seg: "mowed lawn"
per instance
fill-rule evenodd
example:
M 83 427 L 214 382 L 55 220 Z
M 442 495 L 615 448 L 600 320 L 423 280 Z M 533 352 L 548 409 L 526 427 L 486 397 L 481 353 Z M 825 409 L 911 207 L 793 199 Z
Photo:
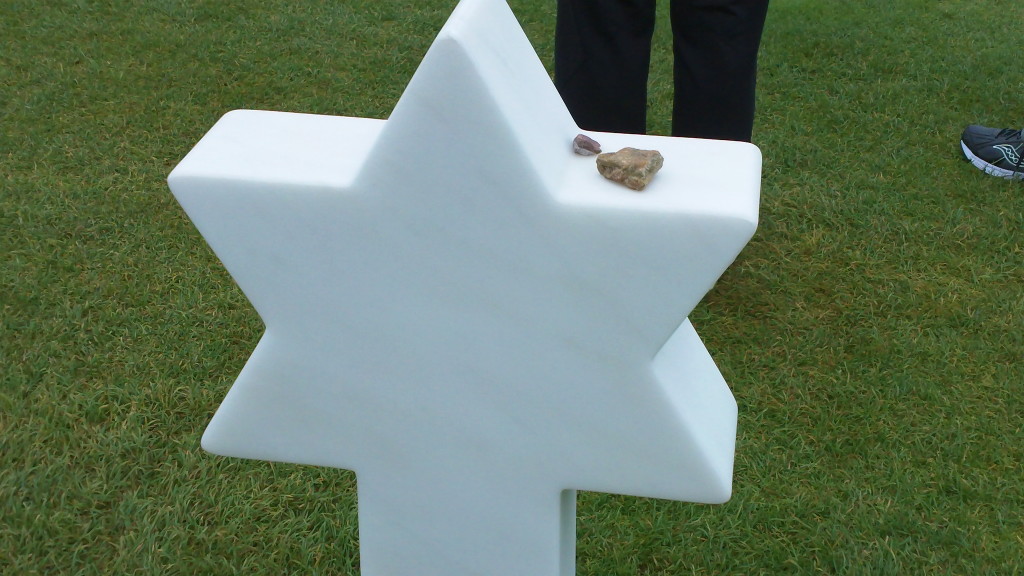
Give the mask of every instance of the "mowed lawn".
M 691 317 L 734 391 L 740 410 L 733 500 L 712 506 L 592 493 L 579 494 L 578 574 L 590 576 L 708 574 L 1024 574 L 1024 185 L 984 175 L 959 159 L 957 137 L 968 122 L 1015 128 L 1024 124 L 1024 77 L 1020 73 L 1024 5 L 1014 1 L 910 0 L 773 0 L 763 42 L 756 140 L 764 155 L 761 221 L 756 237 Z M 351 472 L 215 457 L 199 449 L 200 434 L 262 333 L 262 323 L 173 199 L 165 183 L 166 175 L 222 114 L 237 107 L 386 118 L 455 0 L 251 1 L 4 0 L 0 5 L 0 562 L 1 574 L 358 574 L 355 476 Z M 652 73 L 650 131 L 668 133 L 671 89 L 667 23 L 661 19 Z M 512 6 L 545 63 L 551 63 L 554 1 L 512 0 Z

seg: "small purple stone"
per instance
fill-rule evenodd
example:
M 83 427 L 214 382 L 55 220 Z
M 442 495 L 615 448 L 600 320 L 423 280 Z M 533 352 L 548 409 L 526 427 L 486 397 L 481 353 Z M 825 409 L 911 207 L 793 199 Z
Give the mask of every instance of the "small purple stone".
M 573 150 L 576 154 L 586 156 L 592 156 L 601 153 L 601 147 L 599 143 L 591 138 L 583 134 L 578 134 L 573 141 Z

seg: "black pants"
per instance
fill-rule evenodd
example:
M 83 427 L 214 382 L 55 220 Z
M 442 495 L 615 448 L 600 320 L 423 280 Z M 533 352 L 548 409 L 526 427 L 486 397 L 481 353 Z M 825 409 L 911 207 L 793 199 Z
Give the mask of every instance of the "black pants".
M 641 134 L 646 132 L 647 82 L 657 0 L 558 0 L 555 46 L 555 84 L 577 124 L 587 130 Z M 753 127 L 757 56 L 769 0 L 672 0 L 670 8 L 673 34 L 674 80 L 673 135 L 731 140 L 750 141 Z

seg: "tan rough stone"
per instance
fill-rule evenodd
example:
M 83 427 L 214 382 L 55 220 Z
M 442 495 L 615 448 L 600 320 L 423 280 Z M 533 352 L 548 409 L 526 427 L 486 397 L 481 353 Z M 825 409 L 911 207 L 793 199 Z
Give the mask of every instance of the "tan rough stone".
M 633 190 L 640 191 L 646 187 L 654 176 L 663 167 L 664 159 L 660 152 L 653 150 L 643 150 L 627 147 L 613 153 L 599 154 L 596 161 L 598 170 L 604 177 L 610 180 L 621 183 Z

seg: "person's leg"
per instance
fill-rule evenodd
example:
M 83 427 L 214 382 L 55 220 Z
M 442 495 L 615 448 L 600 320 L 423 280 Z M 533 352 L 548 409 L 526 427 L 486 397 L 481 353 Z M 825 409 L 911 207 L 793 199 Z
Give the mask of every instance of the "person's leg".
M 654 27 L 656 0 L 558 0 L 555 42 L 555 84 L 575 121 L 583 129 L 599 131 L 642 134 L 646 132 L 647 84 L 650 59 L 651 39 Z
M 753 127 L 757 58 L 769 0 L 672 0 L 671 11 L 674 42 L 674 62 L 675 90 L 673 116 L 673 135 L 743 141 L 750 141 Z

